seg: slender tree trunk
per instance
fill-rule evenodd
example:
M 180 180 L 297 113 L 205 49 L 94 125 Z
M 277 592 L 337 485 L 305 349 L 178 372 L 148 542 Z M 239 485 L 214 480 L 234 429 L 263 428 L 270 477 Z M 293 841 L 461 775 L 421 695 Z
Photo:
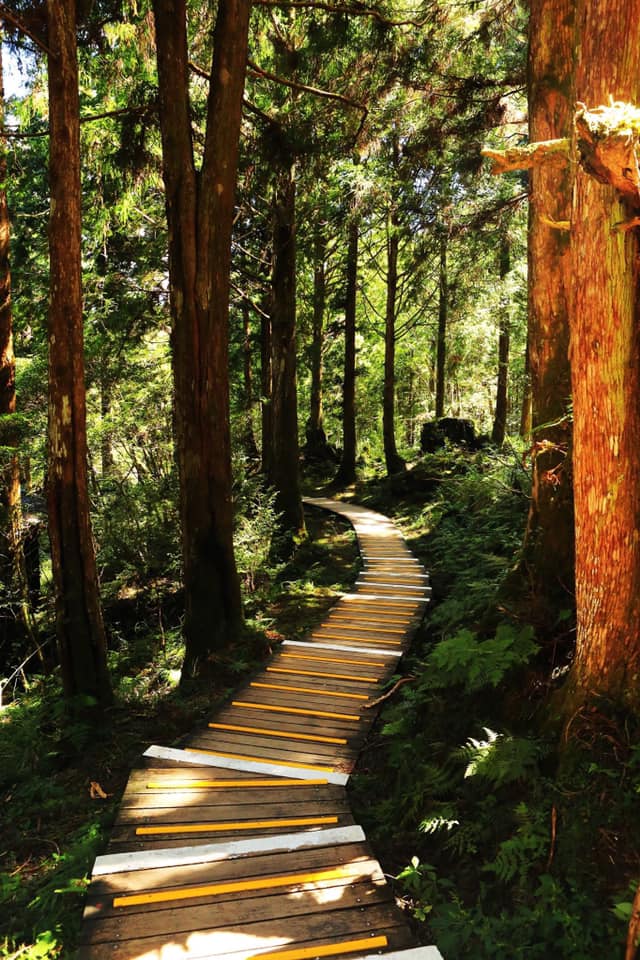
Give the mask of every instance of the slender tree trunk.
M 100 377 L 100 393 L 101 433 L 101 475 L 103 479 L 108 478 L 112 472 L 114 466 L 113 447 L 113 433 L 110 427 L 106 426 L 111 413 L 113 386 L 106 363 L 101 366 Z
M 397 212 L 393 209 L 389 213 L 387 228 L 387 273 L 385 327 L 385 352 L 383 406 L 383 437 L 386 469 L 389 476 L 402 471 L 407 465 L 397 452 L 395 434 L 395 348 L 396 338 L 395 331 L 398 276 L 398 261 L 399 241 Z
M 243 328 L 243 344 L 242 348 L 243 366 L 243 404 L 245 419 L 243 440 L 247 456 L 255 462 L 260 458 L 253 429 L 254 392 L 253 387 L 252 355 L 251 340 L 250 309 L 248 302 L 243 300 L 242 306 Z
M 49 58 L 50 185 L 51 207 L 49 230 L 50 270 L 49 345 L 49 454 L 48 487 L 49 530 L 55 590 L 58 644 L 65 696 L 90 695 L 103 707 L 112 700 L 106 660 L 106 641 L 99 597 L 97 572 L 89 515 L 83 337 L 83 315 L 81 269 L 81 202 L 79 116 L 75 0 L 48 0 L 48 41 L 53 54 Z
M 242 623 L 241 597 L 233 550 L 228 362 L 228 325 L 230 250 L 248 33 L 249 0 L 220 0 L 217 11 L 203 163 L 199 175 L 195 170 L 191 134 L 185 0 L 154 0 L 164 177 L 169 238 L 170 293 L 173 325 L 173 354 L 177 456 L 179 465 L 185 598 L 185 657 L 183 682 L 204 671 L 205 662 L 213 653 L 225 650 L 238 639 Z
M 445 389 L 446 341 L 448 314 L 448 289 L 447 266 L 447 253 L 448 239 L 446 230 L 443 226 L 440 236 L 439 265 L 439 300 L 437 346 L 436 351 L 436 382 L 435 413 L 436 419 L 442 418 L 444 414 Z
M 573 604 L 574 558 L 573 500 L 571 460 L 571 423 L 568 411 L 571 392 L 569 357 L 569 300 L 572 281 L 569 232 L 550 228 L 548 221 L 569 221 L 574 166 L 558 156 L 530 170 L 531 198 L 529 210 L 529 303 L 528 352 L 531 385 L 532 495 L 521 565 L 540 620 L 556 619 L 558 603 Z M 574 0 L 532 0 L 530 12 L 529 73 L 529 118 L 531 143 L 571 136 L 575 96 L 574 75 Z
M 314 279 L 311 357 L 311 384 L 310 413 L 306 428 L 306 451 L 308 455 L 323 458 L 327 450 L 327 440 L 323 424 L 323 398 L 322 393 L 324 330 L 324 318 L 326 295 L 325 261 L 326 257 L 326 239 L 323 226 L 316 226 L 314 241 Z
M 261 347 L 261 451 L 262 471 L 268 479 L 271 475 L 271 469 L 273 442 L 272 417 L 272 347 L 271 324 L 271 309 L 269 305 L 269 312 L 265 311 L 261 317 L 260 343 Z
M 520 422 L 520 436 L 524 439 L 528 439 L 531 437 L 532 423 L 532 401 L 531 376 L 529 354 L 529 348 L 527 343 L 525 350 L 524 372 L 523 381 L 523 392 Z
M 16 431 L 10 425 L 2 431 L 3 460 L 0 487 L 0 562 L 1 578 L 7 592 L 2 614 L 10 635 L 14 633 L 15 624 L 20 622 L 31 643 L 38 649 L 36 626 L 31 607 L 24 547 L 24 525 L 21 504 L 20 471 Z M 16 398 L 15 379 L 16 368 L 13 344 L 13 322 L 11 296 L 10 253 L 10 218 L 5 185 L 7 178 L 6 140 L 0 136 L 0 416 L 9 417 L 16 412 Z M 2 58 L 2 36 L 0 30 L 0 127 L 4 127 L 5 117 L 4 78 Z
M 510 331 L 509 304 L 503 290 L 501 298 L 499 328 L 498 359 L 498 369 L 495 413 L 492 434 L 492 441 L 496 444 L 501 446 L 505 440 L 508 406 L 508 382 Z M 503 285 L 510 268 L 510 251 L 508 238 L 505 233 L 501 238 L 499 257 L 500 262 L 499 269 L 500 279 Z
M 340 465 L 334 481 L 340 485 L 347 485 L 356 481 L 356 413 L 355 396 L 356 374 L 356 323 L 358 264 L 359 226 L 357 216 L 353 215 L 349 221 L 346 276 L 345 332 L 342 420 L 343 448 Z
M 285 527 L 296 536 L 303 533 L 305 528 L 299 481 L 299 454 L 297 408 L 296 355 L 296 209 L 295 202 L 296 190 L 294 167 L 279 170 L 274 200 L 273 242 L 272 361 L 273 392 L 272 405 L 272 434 L 273 442 L 270 480 L 277 493 L 277 507 L 281 511 Z
M 615 190 L 578 166 L 576 170 L 571 241 L 573 292 L 571 315 L 571 349 L 574 410 L 574 484 L 576 523 L 576 574 L 577 642 L 572 681 L 579 694 L 598 692 L 640 710 L 640 537 L 637 530 L 640 511 L 640 307 L 638 284 L 639 241 L 636 230 L 618 230 L 615 226 L 631 215 Z M 609 98 L 637 105 L 640 99 L 640 8 L 634 0 L 596 0 L 579 6 L 576 99 L 592 107 L 609 104 Z

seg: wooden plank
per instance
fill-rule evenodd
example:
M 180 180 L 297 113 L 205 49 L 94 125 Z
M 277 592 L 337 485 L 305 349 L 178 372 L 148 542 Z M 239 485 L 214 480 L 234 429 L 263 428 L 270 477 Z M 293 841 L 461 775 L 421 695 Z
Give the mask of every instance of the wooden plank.
M 128 824 L 142 825 L 160 822 L 198 822 L 209 817 L 214 809 L 216 820 L 238 820 L 238 805 L 227 801 L 212 806 L 205 804 L 194 804 L 164 807 L 121 806 L 115 823 L 116 827 Z M 243 805 L 259 814 L 261 819 L 268 819 L 290 817 L 293 806 L 302 817 L 322 815 L 327 813 L 328 802 L 323 802 L 313 798 L 305 802 L 293 798 L 290 802 L 282 801 L 266 803 L 254 803 Z M 339 799 L 330 801 L 330 812 L 349 813 L 349 805 L 344 795 Z M 247 816 L 243 812 L 243 820 Z M 196 798 L 202 795 L 195 794 Z
M 299 763 L 290 760 L 286 762 L 279 761 L 275 762 L 263 757 L 244 754 L 207 750 L 201 748 L 187 749 L 171 748 L 154 745 L 146 750 L 144 756 L 152 758 L 155 764 L 161 758 L 173 763 L 195 763 L 200 764 L 205 763 L 217 768 L 221 767 L 233 770 L 244 770 L 259 774 L 271 774 L 294 778 L 309 779 L 316 777 L 320 773 L 324 774 L 329 782 L 345 784 L 348 779 L 348 774 L 328 765 Z
M 265 674 L 290 675 L 308 678 L 321 679 L 325 682 L 330 681 L 339 681 L 343 683 L 342 689 L 345 689 L 344 683 L 356 684 L 360 685 L 365 684 L 379 684 L 381 678 L 362 675 L 358 676 L 343 674 L 338 674 L 317 669 L 311 670 L 291 667 L 272 666 L 266 668 Z
M 118 960 L 151 960 L 155 952 L 165 960 L 175 957 L 181 960 L 201 960 L 220 957 L 247 960 L 278 947 L 293 949 L 315 948 L 316 952 L 307 956 L 318 956 L 317 949 L 323 945 L 359 942 L 357 949 L 362 951 L 371 940 L 384 935 L 389 939 L 389 933 L 404 925 L 400 911 L 388 904 L 373 904 L 345 910 L 335 909 L 331 911 L 331 936 L 327 937 L 327 921 L 326 912 L 281 918 L 275 921 L 258 921 L 253 923 L 248 917 L 238 929 L 219 928 L 211 924 L 171 938 L 171 946 L 175 945 L 176 951 L 172 953 L 164 935 L 147 937 L 129 937 L 123 924 L 117 944 Z M 113 960 L 113 943 L 97 943 L 81 949 L 78 960 L 89 956 L 82 951 L 90 948 L 92 960 Z
M 310 744 L 307 749 L 303 749 L 298 742 L 275 741 L 255 736 L 229 733 L 223 737 L 219 735 L 210 738 L 207 734 L 194 735 L 189 742 L 189 750 L 241 754 L 249 749 L 256 758 L 269 759 L 274 763 L 281 762 L 303 764 L 311 766 L 327 765 L 333 767 L 339 762 L 352 762 L 354 753 L 348 746 L 330 749 Z

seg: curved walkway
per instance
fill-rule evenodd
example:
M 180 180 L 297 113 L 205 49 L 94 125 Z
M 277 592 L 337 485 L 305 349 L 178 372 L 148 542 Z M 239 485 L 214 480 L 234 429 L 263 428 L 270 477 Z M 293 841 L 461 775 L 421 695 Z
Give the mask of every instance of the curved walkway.
M 343 595 L 306 641 L 284 641 L 266 667 L 215 714 L 207 728 L 190 734 L 183 748 L 152 746 L 144 753 L 144 767 L 131 773 L 106 855 L 96 858 L 87 900 L 78 960 L 311 960 L 323 957 L 364 960 L 383 955 L 389 960 L 442 960 L 436 947 L 418 947 L 359 826 L 354 823 L 344 789 L 376 712 L 369 707 L 394 672 L 422 617 L 429 595 L 428 577 L 390 520 L 363 507 L 315 498 L 305 503 L 346 516 L 356 530 L 363 566 L 353 593 Z

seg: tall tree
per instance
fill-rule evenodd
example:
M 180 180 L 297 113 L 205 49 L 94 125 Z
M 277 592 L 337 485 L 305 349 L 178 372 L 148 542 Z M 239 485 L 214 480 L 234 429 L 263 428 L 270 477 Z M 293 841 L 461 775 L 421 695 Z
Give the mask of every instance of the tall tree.
M 577 642 L 572 682 L 580 693 L 598 692 L 640 708 L 640 538 L 637 531 L 640 508 L 640 297 L 638 281 L 639 238 L 635 229 L 640 209 L 640 176 L 638 172 L 640 113 L 636 105 L 640 102 L 640 9 L 634 0 L 594 0 L 577 4 L 576 100 L 599 110 L 577 113 L 577 146 L 581 162 L 576 169 L 571 225 L 571 358 L 574 417 L 574 488 L 576 523 L 576 576 Z M 622 105 L 609 107 L 611 97 Z
M 355 397 L 356 375 L 356 322 L 358 265 L 359 221 L 353 209 L 349 222 L 346 273 L 345 319 L 342 408 L 342 431 L 343 447 L 340 465 L 334 481 L 341 486 L 353 483 L 356 478 L 356 414 Z
M 49 232 L 50 264 L 49 351 L 49 455 L 48 488 L 49 531 L 55 590 L 57 636 L 65 695 L 90 695 L 102 706 L 110 702 L 111 692 L 106 660 L 106 639 L 99 598 L 97 570 L 89 516 L 85 390 L 83 348 L 83 328 L 81 226 L 80 136 L 75 0 L 47 0 L 48 43 L 51 51 L 48 67 L 50 142 L 49 166 L 51 205 Z
M 199 673 L 212 652 L 224 650 L 238 638 L 242 622 L 241 597 L 233 550 L 228 365 L 228 323 L 231 240 L 250 9 L 250 0 L 221 0 L 217 7 L 203 159 L 200 171 L 196 169 L 192 137 L 186 18 L 186 0 L 154 0 L 163 163 L 169 240 L 170 293 L 173 333 L 176 437 L 179 468 L 185 596 L 185 654 L 183 681 Z
M 504 282 L 510 269 L 510 247 L 506 227 L 501 225 L 499 245 L 499 274 L 502 286 L 500 304 L 498 350 L 498 370 L 494 421 L 492 431 L 492 441 L 498 445 L 502 445 L 505 438 L 508 408 L 508 376 L 510 333 L 509 303 L 504 288 Z
M 388 476 L 403 471 L 406 465 L 397 450 L 395 431 L 395 405 L 396 387 L 395 364 L 396 336 L 396 315 L 397 305 L 399 234 L 400 222 L 396 207 L 393 203 L 388 212 L 386 241 L 387 251 L 386 303 L 385 314 L 385 348 L 383 406 L 383 437 L 385 461 Z M 394 156 L 397 152 L 397 146 L 394 142 Z
M 438 419 L 444 417 L 446 358 L 446 349 L 449 297 L 447 271 L 448 230 L 443 224 L 440 229 L 439 246 L 439 282 L 438 321 L 436 347 L 435 409 L 435 415 Z
M 574 584 L 574 543 L 571 444 L 569 337 L 570 292 L 572 279 L 569 230 L 559 228 L 571 219 L 571 199 L 574 167 L 559 155 L 531 168 L 528 240 L 528 286 L 529 308 L 527 357 L 531 390 L 532 492 L 522 562 L 539 620 L 555 617 L 558 602 L 570 602 Z M 529 141 L 547 141 L 571 136 L 575 96 L 574 59 L 575 0 L 531 0 L 530 11 L 528 69 Z
M 305 527 L 300 489 L 297 405 L 296 308 L 296 196 L 295 166 L 292 162 L 279 168 L 276 178 L 273 213 L 272 336 L 272 455 L 269 478 L 277 493 L 276 502 L 286 528 L 295 535 L 303 534 Z

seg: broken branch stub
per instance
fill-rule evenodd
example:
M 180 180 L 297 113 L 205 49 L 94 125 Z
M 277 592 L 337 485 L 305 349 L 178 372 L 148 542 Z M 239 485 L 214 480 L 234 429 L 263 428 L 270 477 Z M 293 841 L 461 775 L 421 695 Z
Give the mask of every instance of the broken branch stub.
M 638 163 L 638 147 L 640 139 L 640 109 L 630 104 L 612 101 L 609 106 L 601 106 L 589 111 L 584 104 L 578 104 L 575 120 L 577 146 L 581 164 L 586 171 L 600 182 L 613 186 L 632 209 L 640 209 L 640 169 Z
M 559 154 L 569 157 L 571 143 L 567 137 L 545 141 L 541 141 L 526 145 L 505 150 L 495 150 L 487 148 L 482 149 L 481 154 L 494 162 L 490 173 L 497 175 L 516 170 L 529 169 L 545 161 L 548 157 Z

